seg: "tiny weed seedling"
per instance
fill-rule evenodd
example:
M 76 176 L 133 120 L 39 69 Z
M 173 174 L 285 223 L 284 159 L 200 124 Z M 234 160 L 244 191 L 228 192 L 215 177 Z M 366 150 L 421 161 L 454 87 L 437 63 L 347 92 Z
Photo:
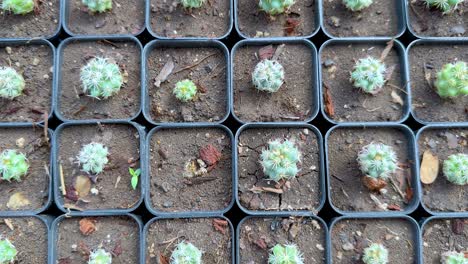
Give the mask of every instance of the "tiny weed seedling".
M 82 170 L 90 174 L 98 174 L 102 172 L 105 165 L 109 162 L 107 157 L 108 153 L 108 148 L 103 145 L 99 143 L 95 143 L 93 142 L 82 147 L 82 148 L 77 158 L 80 165 L 82 165 Z
M 265 12 L 271 16 L 272 16 L 284 13 L 288 11 L 291 6 L 295 3 L 295 0 L 260 0 L 259 2 L 259 6 L 260 10 Z
M 25 87 L 25 82 L 23 77 L 14 69 L 10 67 L 0 67 L 0 97 L 11 100 L 21 95 Z
M 102 13 L 112 9 L 112 0 L 82 0 L 83 5 L 85 5 L 88 9 L 89 10 L 94 13 Z
M 259 62 L 256 66 L 252 74 L 252 81 L 254 85 L 258 90 L 272 93 L 277 92 L 284 82 L 284 68 L 278 61 L 265 59 Z
M 184 8 L 188 9 L 199 8 L 204 4 L 206 0 L 181 0 L 181 3 Z
M 457 10 L 458 5 L 462 3 L 465 0 L 424 0 L 426 4 L 429 8 L 432 7 L 439 9 L 443 14 L 447 14 L 453 12 L 456 8 Z
M 134 170 L 133 168 L 129 167 L 129 172 L 131 176 L 131 185 L 134 191 L 136 188 L 138 184 L 139 177 L 141 173 L 141 171 L 140 169 Z
M 356 88 L 360 89 L 365 92 L 374 95 L 381 91 L 385 83 L 385 77 L 386 67 L 384 63 L 377 59 L 370 57 L 359 60 L 354 67 L 354 70 L 351 74 L 351 81 Z
M 5 149 L 0 155 L 0 169 L 1 177 L 0 179 L 8 181 L 8 182 L 12 180 L 21 181 L 21 177 L 25 175 L 29 169 L 29 165 L 26 157 L 23 153 L 19 153 L 15 150 L 11 149 Z
M 286 245 L 276 244 L 272 249 L 270 254 L 269 256 L 268 263 L 271 264 L 302 264 L 304 263 L 304 259 L 301 252 L 299 250 L 296 245 L 292 244 Z
M 186 79 L 176 83 L 176 85 L 173 91 L 173 93 L 177 99 L 183 102 L 186 102 L 191 101 L 195 98 L 197 91 L 197 87 L 193 81 Z
M 449 252 L 444 252 L 441 257 L 441 263 L 444 264 L 468 264 L 468 258 L 466 258 L 464 253 L 462 252 L 459 253 L 455 251 L 447 251 Z
M 0 263 L 3 264 L 13 263 L 15 259 L 17 254 L 17 250 L 13 244 L 7 239 L 0 239 Z
M 202 262 L 202 251 L 201 251 L 196 247 L 193 244 L 182 241 L 177 245 L 176 249 L 172 252 L 170 260 L 170 264 L 201 264 Z
M 444 161 L 443 166 L 443 172 L 448 181 L 454 184 L 459 185 L 468 185 L 468 154 L 463 154 L 461 153 L 459 154 L 450 155 L 447 160 Z
M 29 13 L 33 11 L 35 6 L 34 0 L 3 0 L 2 5 L 2 9 L 6 11 L 12 12 L 13 14 L 20 15 L 24 15 Z
M 343 0 L 344 5 L 350 10 L 354 12 L 363 10 L 364 9 L 370 6 L 373 2 L 373 0 Z
M 435 86 L 440 97 L 445 98 L 454 98 L 468 95 L 468 65 L 464 62 L 461 61 L 454 64 L 449 63 L 444 65 L 441 71 L 437 73 L 437 78 L 435 82 Z
M 384 264 L 388 263 L 388 251 L 382 244 L 374 243 L 368 247 L 364 249 L 364 251 L 362 259 L 365 264 Z
M 261 154 L 261 160 L 260 162 L 263 167 L 264 174 L 268 177 L 269 180 L 272 180 L 277 182 L 283 179 L 288 180 L 294 178 L 298 172 L 297 163 L 300 162 L 300 152 L 293 142 L 289 140 L 285 140 L 282 142 L 278 139 L 268 143 L 268 148 L 263 150 Z
M 112 262 L 112 257 L 111 253 L 108 252 L 103 249 L 99 249 L 94 251 L 90 253 L 88 264 L 111 264 Z
M 82 82 L 83 86 L 83 91 L 92 97 L 99 99 L 106 99 L 118 93 L 123 83 L 123 78 L 118 65 L 114 62 L 110 62 L 109 59 L 97 57 L 88 62 L 81 70 L 80 78 Z

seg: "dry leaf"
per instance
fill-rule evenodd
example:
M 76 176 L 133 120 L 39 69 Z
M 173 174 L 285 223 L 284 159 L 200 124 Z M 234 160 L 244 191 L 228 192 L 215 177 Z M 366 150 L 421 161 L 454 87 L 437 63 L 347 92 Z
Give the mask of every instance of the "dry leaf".
M 274 53 L 274 49 L 272 45 L 267 45 L 269 46 L 265 46 L 259 49 L 259 56 L 260 60 L 271 59 Z
M 296 29 L 300 24 L 300 20 L 298 19 L 291 18 L 287 18 L 286 21 L 284 29 L 286 34 L 286 35 L 291 36 L 296 34 Z
M 402 99 L 398 94 L 397 92 L 393 90 L 391 93 L 391 95 L 393 102 L 399 104 L 403 106 L 404 104 L 403 100 Z
M 172 60 L 172 58 L 170 58 L 163 67 L 159 74 L 158 75 L 155 79 L 154 85 L 157 87 L 160 87 L 160 84 L 165 81 L 166 81 L 167 77 L 171 74 L 174 68 L 174 63 Z
M 363 182 L 366 187 L 371 191 L 377 192 L 386 187 L 387 186 L 387 182 L 385 180 L 381 179 L 376 179 L 368 176 L 364 176 L 362 179 Z
M 260 187 L 254 186 L 248 190 L 254 193 L 271 192 L 271 193 L 282 194 L 283 192 L 283 190 L 282 189 L 278 189 L 269 187 Z
M 393 204 L 391 206 L 390 204 L 387 208 L 390 210 L 395 211 L 400 211 L 402 210 L 400 206 Z
M 9 227 L 9 229 L 13 231 L 14 229 L 14 227 L 11 221 L 11 219 L 5 218 L 4 220 L 5 224 Z
M 169 264 L 169 258 L 166 256 L 160 253 L 159 256 L 159 263 L 162 264 Z
M 385 81 L 389 81 L 391 78 L 396 67 L 395 63 L 394 65 L 392 65 L 389 67 L 387 69 L 385 73 Z
M 264 239 L 262 238 L 259 239 L 253 242 L 256 245 L 260 248 L 264 250 L 267 249 L 267 246 Z
M 212 223 L 215 230 L 223 234 L 227 233 L 226 232 L 226 229 L 228 225 L 228 222 L 226 220 L 218 219 L 213 219 Z
M 88 176 L 80 175 L 75 178 L 74 188 L 77 193 L 78 197 L 81 198 L 85 197 L 89 194 L 91 187 L 91 181 Z
M 325 110 L 325 111 L 329 116 L 333 118 L 335 116 L 335 112 L 334 103 L 333 104 L 331 93 L 330 93 L 328 85 L 325 84 L 325 82 L 323 82 L 324 92 Z
M 438 157 L 433 154 L 430 150 L 426 150 L 423 155 L 420 171 L 421 182 L 424 184 L 429 184 L 433 183 L 436 179 L 438 175 L 439 171 L 439 162 Z
M 280 44 L 282 45 L 279 45 L 276 49 L 272 58 L 272 60 L 278 60 L 279 57 L 282 53 L 285 46 L 285 44 Z
M 210 144 L 208 144 L 200 149 L 199 152 L 200 159 L 202 159 L 208 166 L 212 166 L 216 164 L 221 158 L 221 153 L 217 148 Z
M 447 132 L 444 134 L 447 140 L 448 145 L 449 149 L 454 149 L 458 147 L 458 139 L 454 134 Z
M 7 204 L 7 207 L 11 209 L 17 209 L 25 206 L 30 205 L 30 201 L 20 192 L 16 192 L 18 193 L 14 193 L 12 196 L 11 195 Z
M 88 235 L 92 234 L 96 229 L 95 223 L 98 222 L 94 219 L 86 218 L 84 218 L 79 221 L 79 228 L 82 234 L 87 236 Z
M 412 188 L 408 186 L 406 189 L 405 193 L 405 197 L 406 201 L 407 202 L 409 203 L 412 199 L 414 195 L 413 188 Z
M 394 44 L 394 39 L 391 39 L 388 43 L 387 41 L 387 45 L 383 51 L 381 55 L 380 60 L 381 61 L 383 62 L 388 55 L 392 49 Z

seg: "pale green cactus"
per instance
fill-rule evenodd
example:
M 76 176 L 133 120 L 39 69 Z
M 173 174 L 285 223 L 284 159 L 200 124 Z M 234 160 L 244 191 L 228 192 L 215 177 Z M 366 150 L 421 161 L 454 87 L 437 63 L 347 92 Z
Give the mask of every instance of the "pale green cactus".
M 434 7 L 438 9 L 444 13 L 445 14 L 449 13 L 457 9 L 459 3 L 460 4 L 465 0 L 424 0 L 426 3 L 428 7 Z
M 95 12 L 102 13 L 112 9 L 112 0 L 82 0 L 82 2 L 91 12 Z
M 205 2 L 205 0 L 180 0 L 183 7 L 187 9 L 198 8 L 200 8 Z
M 454 184 L 459 185 L 468 185 L 468 154 L 459 153 L 459 154 L 450 155 L 447 160 L 444 161 L 443 166 L 443 172 L 448 181 Z
M 108 153 L 108 148 L 103 145 L 99 143 L 95 143 L 93 142 L 82 147 L 82 148 L 77 158 L 80 165 L 82 165 L 82 170 L 90 174 L 98 174 L 102 172 L 105 166 L 109 162 L 107 157 Z
M 363 262 L 366 264 L 384 264 L 388 263 L 388 250 L 382 245 L 377 243 L 373 243 L 368 247 L 364 249 L 364 254 L 362 258 Z
M 194 99 L 197 92 L 197 87 L 193 81 L 186 79 L 176 83 L 176 85 L 173 91 L 173 93 L 177 99 L 178 99 L 183 102 L 186 102 L 191 101 Z
M 270 15 L 275 15 L 284 13 L 288 11 L 291 6 L 295 3 L 295 0 L 260 0 L 259 3 L 259 9 L 263 11 Z
M 17 250 L 13 244 L 7 239 L 0 239 L 0 264 L 2 264 L 13 263 L 16 258 L 17 252 Z
M 88 264 L 111 264 L 112 262 L 112 257 L 111 253 L 108 252 L 103 249 L 99 249 L 94 251 L 90 253 Z
M 33 11 L 35 6 L 34 0 L 3 0 L 2 5 L 2 9 L 6 11 L 12 12 L 13 14 L 22 15 L 27 14 Z
M 356 11 L 360 11 L 370 6 L 373 2 L 373 0 L 343 0 L 343 2 L 348 9 L 354 12 Z
M 254 85 L 258 90 L 272 93 L 278 91 L 284 82 L 284 75 L 285 75 L 283 67 L 278 61 L 265 59 L 259 62 L 256 66 L 252 74 L 252 81 Z
M 177 245 L 176 249 L 172 252 L 170 260 L 170 264 L 201 264 L 202 262 L 202 251 L 201 251 L 196 247 L 192 244 L 187 242 L 182 241 Z
M 294 178 L 298 172 L 297 162 L 300 162 L 300 152 L 293 142 L 289 140 L 285 140 L 282 142 L 278 139 L 277 139 L 268 143 L 268 149 L 264 149 L 261 154 L 261 160 L 260 162 L 263 167 L 263 172 L 269 179 L 277 182 L 283 179 L 288 180 Z
M 465 258 L 465 254 L 462 252 L 459 253 L 455 251 L 447 251 L 449 252 L 444 252 L 441 257 L 441 264 L 468 264 L 468 258 Z
M 20 74 L 14 69 L 10 67 L 0 67 L 0 97 L 11 100 L 21 95 L 25 87 L 25 83 L 24 79 L 21 74 Z
M 302 264 L 304 263 L 304 259 L 302 254 L 299 250 L 296 245 L 292 244 L 284 245 L 284 246 L 280 244 L 276 244 L 271 250 L 271 254 L 269 256 L 268 263 L 271 264 Z
M 435 82 L 435 86 L 440 97 L 445 98 L 455 98 L 461 96 L 468 96 L 468 65 L 464 62 L 461 61 L 454 64 L 449 63 L 444 65 L 441 71 L 437 73 L 437 78 Z
M 392 147 L 384 144 L 378 143 L 372 143 L 362 148 L 358 155 L 357 161 L 358 161 L 361 170 L 365 175 L 375 179 L 379 178 L 384 179 L 388 178 L 392 173 L 396 172 L 398 167 L 397 162 L 397 157 L 395 152 Z
M 351 74 L 351 81 L 355 87 L 361 89 L 365 92 L 374 95 L 381 91 L 386 81 L 385 78 L 386 67 L 384 63 L 379 60 L 372 57 L 367 57 L 367 58 L 359 60 L 354 67 L 354 70 Z
M 118 93 L 123 83 L 123 78 L 118 65 L 113 62 L 109 62 L 109 60 L 105 58 L 96 57 L 87 63 L 81 70 L 80 78 L 82 82 L 83 86 L 83 91 L 92 97 L 99 99 L 106 99 Z
M 13 180 L 20 181 L 22 176 L 26 175 L 27 171 L 28 171 L 29 167 L 26 156 L 22 153 L 17 152 L 16 150 L 10 149 L 5 149 L 0 155 L 0 171 L 1 175 L 0 179 L 4 180 L 9 181 Z

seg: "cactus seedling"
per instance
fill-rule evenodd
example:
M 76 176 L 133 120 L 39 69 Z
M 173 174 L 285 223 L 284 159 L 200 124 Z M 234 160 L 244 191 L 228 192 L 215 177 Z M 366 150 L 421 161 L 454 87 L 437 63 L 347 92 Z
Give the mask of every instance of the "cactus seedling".
M 101 13 L 112 9 L 112 0 L 82 0 L 82 2 L 91 12 L 96 13 L 96 12 Z
M 21 95 L 25 87 L 25 83 L 24 79 L 21 74 L 18 73 L 15 69 L 8 67 L 0 67 L 0 97 L 7 99 L 13 99 Z
M 459 185 L 468 185 L 468 154 L 455 154 L 449 156 L 447 160 L 444 161 L 443 166 L 443 172 L 448 181 L 454 184 Z
M 440 97 L 445 98 L 454 98 L 460 96 L 464 96 L 468 95 L 468 65 L 464 62 L 461 61 L 454 64 L 449 63 L 449 64 L 444 65 L 441 71 L 437 73 L 437 78 L 435 82 L 435 86 Z
M 284 71 L 283 67 L 278 61 L 265 59 L 259 62 L 256 66 L 252 74 L 252 81 L 254 85 L 258 90 L 272 93 L 278 91 L 284 82 Z
M 351 81 L 355 87 L 363 90 L 364 92 L 375 95 L 380 91 L 385 83 L 385 77 L 386 67 L 384 63 L 379 60 L 372 57 L 369 57 L 364 59 L 360 59 L 355 66 L 354 70 L 351 74 Z
M 462 252 L 459 253 L 455 251 L 449 251 L 443 253 L 441 259 L 441 263 L 444 264 L 468 264 L 468 258 L 465 258 L 465 254 Z
M 197 87 L 194 82 L 188 79 L 186 79 L 181 81 L 177 82 L 175 88 L 173 89 L 173 93 L 176 97 L 178 99 L 183 102 L 187 102 L 192 100 L 194 99 L 197 92 Z
M 172 253 L 170 261 L 171 264 L 201 264 L 202 262 L 202 252 L 196 247 L 192 244 L 183 241 L 178 244 L 176 248 Z
M 181 3 L 184 8 L 189 9 L 195 8 L 199 8 L 204 4 L 205 0 L 181 0 Z
M 80 78 L 82 82 L 83 86 L 83 91 L 89 94 L 89 96 L 94 97 L 98 99 L 102 98 L 106 99 L 111 96 L 116 94 L 119 92 L 123 82 L 123 78 L 120 71 L 119 67 L 116 63 L 112 62 L 105 58 L 96 57 L 90 61 L 81 70 L 81 74 Z
M 267 13 L 272 16 L 283 13 L 289 10 L 289 9 L 295 2 L 295 0 L 260 0 L 259 3 L 259 8 L 263 11 Z
M 9 181 L 13 180 L 20 181 L 22 176 L 26 175 L 29 167 L 26 157 L 23 153 L 19 153 L 15 150 L 10 149 L 6 149 L 1 153 L 0 158 L 0 169 L 1 177 L 0 179 L 4 180 Z
M 99 249 L 94 251 L 90 253 L 88 264 L 111 264 L 112 262 L 112 255 L 108 252 L 103 249 Z
M 456 9 L 459 3 L 460 4 L 465 0 L 425 0 L 426 3 L 428 7 L 434 7 L 438 9 L 444 13 L 445 14 L 449 13 Z
M 271 250 L 271 254 L 269 256 L 268 263 L 271 264 L 302 264 L 304 263 L 304 259 L 301 252 L 299 250 L 296 245 L 292 244 L 286 245 L 284 246 L 280 244 L 276 244 Z
M 90 174 L 98 174 L 102 172 L 105 166 L 108 162 L 107 155 L 108 155 L 108 151 L 107 147 L 103 146 L 102 144 L 93 142 L 82 147 L 82 148 L 77 158 L 79 163 L 82 164 L 82 170 Z
M 261 154 L 261 160 L 260 162 L 263 167 L 263 172 L 269 179 L 277 182 L 283 179 L 289 180 L 295 177 L 298 172 L 297 164 L 300 160 L 300 152 L 293 142 L 289 140 L 285 140 L 282 142 L 278 139 L 277 139 L 268 143 L 268 149 L 264 149 Z
M 343 2 L 348 9 L 354 12 L 356 11 L 360 11 L 370 6 L 373 2 L 373 0 L 343 0 Z
M 17 253 L 17 251 L 14 245 L 7 239 L 0 239 L 0 263 L 2 264 L 11 263 L 15 260 Z
M 365 175 L 375 179 L 379 178 L 384 179 L 388 178 L 391 174 L 395 172 L 398 167 L 396 154 L 393 149 L 393 148 L 387 145 L 379 143 L 372 143 L 362 148 L 358 155 L 357 161 L 358 161 L 361 170 Z
M 368 247 L 364 249 L 364 254 L 362 258 L 363 262 L 366 264 L 384 264 L 388 263 L 388 250 L 382 245 L 377 243 L 373 243 Z
M 34 5 L 34 0 L 3 0 L 2 4 L 2 8 L 3 10 L 12 12 L 14 14 L 19 15 L 23 15 L 32 12 L 34 9 L 35 3 Z

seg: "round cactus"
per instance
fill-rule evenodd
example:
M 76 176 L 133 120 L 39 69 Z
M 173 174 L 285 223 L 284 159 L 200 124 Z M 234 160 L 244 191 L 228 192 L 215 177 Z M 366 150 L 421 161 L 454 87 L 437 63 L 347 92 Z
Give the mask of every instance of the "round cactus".
M 365 92 L 371 94 L 377 94 L 382 88 L 385 83 L 385 75 L 386 69 L 385 64 L 377 59 L 370 57 L 364 59 L 360 59 L 355 66 L 354 70 L 351 74 L 351 81 L 355 87 L 361 89 Z
M 27 171 L 28 171 L 29 167 L 26 156 L 22 153 L 18 153 L 16 150 L 10 149 L 6 149 L 1 153 L 0 158 L 0 167 L 1 179 L 4 180 L 9 181 L 13 180 L 20 181 L 22 176 L 26 175 Z
M 468 184 L 468 154 L 455 154 L 449 156 L 447 160 L 444 161 L 443 166 L 443 172 L 448 181 L 454 184 L 459 185 L 464 185 Z
M 99 249 L 94 251 L 90 253 L 88 264 L 111 264 L 112 262 L 112 255 L 108 252 L 107 252 L 103 249 Z
M 445 14 L 449 13 L 456 9 L 459 3 L 460 4 L 465 0 L 425 0 L 426 3 L 428 7 L 434 7 L 438 9 L 444 13 Z
M 23 15 L 29 13 L 33 11 L 35 5 L 34 0 L 3 0 L 2 5 L 2 9 L 6 11 L 9 11 L 15 14 L 19 15 Z
M 466 63 L 461 61 L 454 64 L 448 64 L 444 65 L 441 71 L 437 73 L 437 78 L 435 82 L 435 86 L 440 97 L 445 98 L 454 98 L 460 96 L 464 96 L 468 95 L 468 67 Z
M 82 148 L 77 158 L 79 163 L 82 164 L 82 170 L 90 174 L 98 174 L 102 172 L 105 165 L 109 162 L 107 157 L 108 153 L 108 148 L 99 143 L 95 143 L 93 142 L 82 147 Z
M 373 0 L 343 0 L 343 2 L 348 9 L 354 12 L 356 11 L 360 11 L 370 6 L 373 2 Z
M 384 179 L 388 178 L 390 174 L 394 173 L 398 167 L 396 154 L 391 146 L 378 143 L 372 143 L 362 148 L 358 155 L 358 161 L 361 170 L 365 175 L 375 179 L 380 178 Z
M 101 13 L 112 9 L 112 0 L 82 0 L 82 3 L 92 12 L 97 12 Z
M 0 239 L 0 263 L 13 263 L 14 259 L 15 260 L 17 253 L 17 251 L 14 245 L 7 239 Z
M 272 249 L 268 261 L 269 264 L 302 264 L 304 263 L 304 259 L 301 252 L 298 249 L 296 245 L 292 244 L 286 245 L 284 246 L 280 244 L 276 244 Z
M 25 87 L 25 82 L 23 78 L 17 71 L 12 68 L 8 67 L 0 67 L 0 97 L 7 99 L 13 99 L 21 95 Z
M 176 97 L 178 99 L 183 102 L 185 102 L 190 101 L 194 99 L 197 92 L 197 87 L 194 83 L 193 81 L 186 79 L 176 83 L 176 85 L 173 91 L 173 93 Z
M 465 258 L 465 254 L 462 252 L 459 253 L 455 251 L 449 251 L 443 253 L 441 259 L 441 263 L 444 264 L 468 264 L 468 258 Z
M 273 16 L 274 15 L 280 14 L 286 12 L 295 2 L 295 0 L 260 0 L 259 3 L 259 8 L 263 11 Z
M 105 58 L 96 57 L 90 61 L 81 70 L 81 79 L 83 86 L 83 91 L 92 97 L 98 98 L 98 99 L 102 98 L 106 99 L 111 96 L 116 94 L 119 92 L 123 82 L 123 78 L 120 71 L 119 67 L 116 63 L 110 62 Z
M 375 243 L 373 243 L 368 247 L 364 249 L 364 254 L 362 258 L 363 262 L 366 264 L 384 264 L 388 263 L 388 251 L 383 245 Z
M 176 249 L 172 252 L 171 257 L 171 264 L 201 264 L 202 262 L 202 252 L 196 247 L 193 244 L 182 241 L 177 245 Z
M 284 82 L 284 70 L 282 65 L 278 62 L 274 60 L 267 60 L 267 59 L 259 62 L 256 66 L 252 74 L 252 81 L 254 85 L 258 90 L 272 93 L 278 91 Z
M 195 8 L 199 8 L 204 4 L 205 0 L 181 0 L 181 3 L 184 8 L 190 9 Z
M 264 149 L 261 154 L 261 164 L 263 167 L 263 171 L 266 176 L 268 176 L 268 179 L 278 182 L 282 179 L 291 179 L 295 177 L 298 172 L 297 164 L 300 160 L 300 152 L 293 142 L 289 140 L 284 140 L 282 143 L 279 139 L 269 142 L 268 149 Z

